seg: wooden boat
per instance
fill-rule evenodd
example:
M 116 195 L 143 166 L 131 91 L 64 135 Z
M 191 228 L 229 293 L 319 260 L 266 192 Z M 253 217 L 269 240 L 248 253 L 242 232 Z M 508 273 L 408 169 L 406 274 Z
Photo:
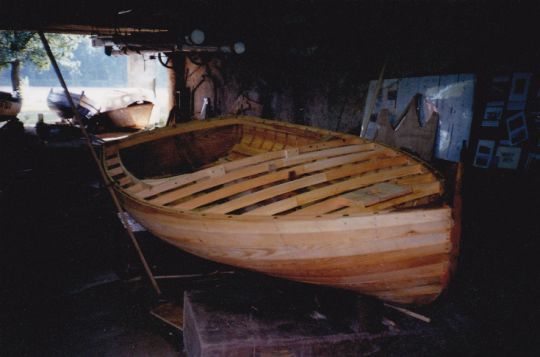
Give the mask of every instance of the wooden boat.
M 47 98 L 47 104 L 50 109 L 58 114 L 62 119 L 70 119 L 74 117 L 73 111 L 65 94 L 63 89 L 51 88 Z M 97 102 L 87 97 L 83 91 L 80 93 L 70 93 L 79 114 L 84 118 L 89 118 L 98 113 L 100 108 Z
M 108 119 L 113 127 L 123 129 L 142 129 L 147 126 L 154 106 L 154 104 L 149 102 L 143 102 L 141 103 L 134 103 L 125 107 L 104 112 L 100 114 Z
M 443 186 L 441 179 L 433 169 L 406 153 L 354 136 L 280 122 L 248 117 L 237 117 L 187 123 L 179 126 L 138 133 L 120 141 L 107 143 L 103 150 L 102 165 L 126 211 L 156 236 L 183 250 L 207 259 L 291 280 L 352 290 L 391 302 L 420 304 L 432 302 L 447 286 L 458 249 L 458 230 L 452 217 L 452 209 L 442 201 Z
M 7 120 L 10 118 L 14 117 L 20 112 L 22 105 L 22 101 L 21 97 L 15 94 L 0 91 L 0 121 Z
M 120 91 L 119 95 L 110 97 L 102 109 L 102 111 L 96 119 L 106 127 L 117 129 L 144 129 L 149 123 L 154 105 L 153 100 L 142 92 L 134 90 L 135 91 Z

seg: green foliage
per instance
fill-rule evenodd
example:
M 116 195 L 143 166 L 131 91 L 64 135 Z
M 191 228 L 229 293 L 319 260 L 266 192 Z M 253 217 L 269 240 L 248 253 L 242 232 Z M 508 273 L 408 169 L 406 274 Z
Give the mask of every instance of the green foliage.
M 13 62 L 19 62 L 22 64 L 30 62 L 41 70 L 45 70 L 49 68 L 50 64 L 45 51 L 37 33 L 33 32 L 15 31 L 0 31 L 0 70 L 6 67 Z M 82 37 L 81 36 L 58 34 L 47 34 L 46 37 L 55 56 L 57 61 L 66 68 L 76 71 L 79 66 L 79 61 L 75 60 L 73 54 L 79 43 Z

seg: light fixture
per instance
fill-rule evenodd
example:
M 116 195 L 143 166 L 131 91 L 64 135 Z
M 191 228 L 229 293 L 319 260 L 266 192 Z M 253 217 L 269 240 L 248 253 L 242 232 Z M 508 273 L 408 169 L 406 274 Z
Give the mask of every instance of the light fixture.
M 131 13 L 134 10 L 132 9 L 128 9 L 124 10 L 121 10 L 116 13 L 119 15 L 123 15 Z
M 199 29 L 194 29 L 189 36 L 188 41 L 190 43 L 196 45 L 200 45 L 204 42 L 205 38 L 205 35 L 203 31 Z
M 236 54 L 241 54 L 245 52 L 246 48 L 244 43 L 242 42 L 237 42 L 233 44 L 233 49 Z

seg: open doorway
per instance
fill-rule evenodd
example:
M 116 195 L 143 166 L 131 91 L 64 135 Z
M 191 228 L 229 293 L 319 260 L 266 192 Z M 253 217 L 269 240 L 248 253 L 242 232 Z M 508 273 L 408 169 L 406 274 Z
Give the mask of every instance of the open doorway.
M 93 47 L 90 36 L 72 35 L 53 35 L 69 37 L 71 45 L 64 49 L 68 53 L 58 61 L 70 92 L 76 95 L 84 95 L 96 110 L 87 117 L 143 102 L 151 103 L 144 112 L 140 109 L 136 115 L 148 115 L 148 119 L 143 126 L 148 127 L 164 125 L 169 111 L 168 83 L 169 79 L 166 68 L 159 64 L 156 56 L 150 53 L 122 55 L 106 55 L 102 47 Z M 34 126 L 41 117 L 46 124 L 59 123 L 67 119 L 62 110 L 54 106 L 54 98 L 51 93 L 56 92 L 63 96 L 63 92 L 54 71 L 50 66 L 44 69 L 32 60 L 22 60 L 18 75 L 20 82 L 20 94 L 22 98 L 22 105 L 17 117 L 27 126 Z M 12 84 L 12 71 L 7 65 L 0 69 L 0 91 L 8 93 L 13 91 Z M 55 52 L 54 43 L 50 44 Z

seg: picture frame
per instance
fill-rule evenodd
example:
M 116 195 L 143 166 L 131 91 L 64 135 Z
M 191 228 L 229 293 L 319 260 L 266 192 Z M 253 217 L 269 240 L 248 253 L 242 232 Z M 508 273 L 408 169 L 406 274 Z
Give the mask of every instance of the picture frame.
M 506 119 L 506 122 L 508 134 L 508 138 L 511 144 L 512 145 L 516 145 L 527 140 L 528 138 L 528 133 L 526 119 L 524 112 L 520 112 L 513 115 Z
M 479 140 L 477 146 L 475 157 L 473 164 L 475 167 L 484 168 L 489 168 L 492 160 L 495 147 L 495 140 Z
M 527 99 L 528 92 L 530 81 L 531 73 L 513 73 L 511 87 L 508 99 L 509 102 L 525 102 Z
M 481 123 L 482 127 L 499 127 L 499 123 L 501 122 L 503 114 L 504 108 L 503 106 L 486 106 L 484 113 L 483 119 Z
M 498 168 L 508 169 L 512 169 L 514 170 L 518 168 L 522 150 L 520 147 L 502 146 L 498 146 L 496 153 L 497 165 Z

